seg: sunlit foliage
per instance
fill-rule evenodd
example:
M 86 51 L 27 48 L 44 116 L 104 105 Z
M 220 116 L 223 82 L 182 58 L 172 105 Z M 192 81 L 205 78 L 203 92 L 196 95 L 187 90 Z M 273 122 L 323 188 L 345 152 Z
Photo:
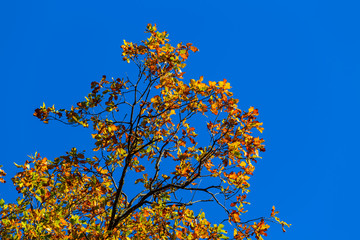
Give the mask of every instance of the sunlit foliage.
M 90 154 L 73 148 L 63 156 L 50 160 L 37 153 L 22 165 L 16 165 L 20 170 L 12 180 L 20 196 L 15 204 L 0 201 L 0 236 L 4 239 L 216 239 L 260 239 L 265 236 L 271 222 L 277 222 L 284 227 L 289 225 L 275 216 L 276 212 L 274 207 L 268 217 L 245 218 L 246 197 L 250 186 L 248 182 L 254 171 L 260 152 L 265 151 L 264 140 L 256 135 L 263 131 L 262 123 L 257 120 L 258 110 L 252 107 L 245 111 L 238 108 L 238 99 L 233 97 L 230 84 L 227 80 L 205 82 L 203 78 L 185 81 L 183 69 L 190 53 L 199 51 L 191 43 L 170 45 L 167 32 L 157 32 L 156 25 L 149 24 L 146 31 L 151 36 L 140 44 L 124 41 L 122 48 L 123 60 L 136 65 L 138 72 L 136 79 L 125 78 L 109 79 L 105 76 L 98 82 L 91 82 L 91 91 L 85 99 L 67 110 L 44 105 L 35 110 L 34 115 L 46 124 L 53 119 L 67 124 L 91 129 L 95 144 Z M 206 208 L 213 205 L 220 206 L 219 221 L 214 224 L 205 218 Z M 206 136 L 198 137 L 197 129 L 202 127 Z M 205 211 L 195 212 L 193 207 L 200 204 Z M 0 169 L 0 182 L 6 173 Z M 225 231 L 224 221 L 230 229 Z

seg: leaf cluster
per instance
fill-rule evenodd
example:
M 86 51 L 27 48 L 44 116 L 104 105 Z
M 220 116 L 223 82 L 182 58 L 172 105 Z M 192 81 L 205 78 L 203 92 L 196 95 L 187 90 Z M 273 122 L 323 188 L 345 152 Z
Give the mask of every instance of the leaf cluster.
M 254 133 L 263 131 L 262 123 L 257 120 L 258 110 L 252 107 L 247 110 L 238 109 L 238 99 L 233 97 L 230 84 L 226 79 L 217 82 L 211 81 L 205 83 L 203 77 L 187 81 L 183 80 L 185 63 L 191 53 L 199 50 L 191 44 L 170 45 L 167 32 L 157 32 L 156 25 L 148 24 L 146 31 L 151 36 L 139 44 L 125 41 L 122 47 L 124 61 L 135 64 L 138 69 L 137 79 L 121 78 L 109 79 L 105 76 L 98 82 L 91 82 L 91 91 L 85 99 L 68 110 L 42 106 L 35 110 L 34 115 L 45 123 L 55 120 L 70 125 L 90 128 L 95 144 L 90 157 L 74 148 L 63 156 L 50 160 L 37 154 L 23 165 L 16 165 L 22 170 L 12 180 L 21 196 L 15 204 L 0 203 L 0 236 L 10 239 L 160 239 L 224 239 L 229 238 L 223 224 L 211 224 L 203 212 L 195 213 L 190 206 L 213 202 L 223 210 L 223 220 L 233 225 L 233 239 L 263 239 L 269 226 L 266 222 L 276 221 L 283 226 L 289 226 L 277 218 L 273 209 L 270 217 L 251 220 L 244 219 L 246 197 L 249 190 L 249 179 L 253 174 L 260 152 L 265 151 L 264 140 Z M 200 125 L 208 132 L 208 138 L 205 142 L 196 132 Z M 0 177 L 5 174 L 0 169 Z

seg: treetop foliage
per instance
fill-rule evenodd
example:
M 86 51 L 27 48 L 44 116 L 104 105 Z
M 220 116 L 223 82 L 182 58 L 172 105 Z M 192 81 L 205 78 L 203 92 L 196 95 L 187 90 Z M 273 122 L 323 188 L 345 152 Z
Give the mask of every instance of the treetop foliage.
M 265 151 L 264 140 L 255 134 L 263 131 L 262 123 L 257 120 L 258 110 L 251 106 L 248 110 L 240 110 L 237 105 L 239 100 L 233 97 L 228 80 L 204 82 L 203 76 L 198 79 L 184 80 L 184 68 L 190 53 L 199 51 L 191 43 L 170 45 L 167 32 L 158 32 L 156 25 L 148 24 L 146 31 L 150 36 L 139 44 L 125 41 L 121 47 L 124 61 L 136 65 L 138 72 L 137 79 L 123 78 L 109 79 L 105 76 L 98 82 L 91 82 L 91 91 L 85 99 L 69 109 L 58 109 L 44 105 L 35 110 L 34 115 L 45 123 L 56 120 L 68 125 L 81 126 L 91 129 L 95 144 L 90 154 L 73 148 L 63 156 L 50 160 L 37 153 L 22 165 L 16 165 L 21 171 L 11 178 L 20 196 L 15 204 L 0 201 L 0 236 L 4 239 L 228 239 L 262 239 L 269 227 L 269 222 L 277 222 L 283 226 L 290 226 L 278 218 L 274 206 L 268 217 L 246 218 L 246 199 L 250 186 L 248 182 L 254 171 L 260 152 Z M 215 204 L 221 210 L 219 222 L 211 223 L 205 216 L 206 208 Z M 223 222 L 227 222 L 232 229 L 232 234 L 224 229 Z M 208 135 L 200 137 L 196 132 L 200 127 Z M 205 211 L 195 212 L 193 206 L 201 206 Z M 4 182 L 5 171 L 0 170 L 0 181 Z

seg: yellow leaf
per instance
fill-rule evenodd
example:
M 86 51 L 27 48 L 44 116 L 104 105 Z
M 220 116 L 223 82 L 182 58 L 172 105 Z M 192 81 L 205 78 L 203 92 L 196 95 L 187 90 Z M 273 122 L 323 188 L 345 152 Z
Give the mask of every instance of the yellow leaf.
M 112 130 L 110 131 L 117 131 L 118 129 L 119 128 L 115 125 L 112 125 L 108 127 Z
M 209 82 L 209 86 L 211 87 L 215 87 L 216 86 L 216 82 L 210 81 Z

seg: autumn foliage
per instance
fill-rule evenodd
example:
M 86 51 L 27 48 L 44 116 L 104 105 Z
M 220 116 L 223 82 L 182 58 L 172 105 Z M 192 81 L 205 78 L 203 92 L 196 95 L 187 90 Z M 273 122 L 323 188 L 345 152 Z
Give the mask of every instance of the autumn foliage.
M 157 31 L 156 25 L 149 24 L 146 31 L 151 36 L 140 44 L 124 41 L 122 48 L 123 60 L 136 65 L 138 72 L 137 79 L 124 78 L 110 79 L 105 76 L 98 82 L 91 82 L 91 91 L 85 99 L 67 110 L 44 105 L 35 110 L 34 115 L 45 123 L 55 120 L 71 125 L 79 125 L 91 129 L 95 144 L 91 154 L 74 148 L 63 156 L 50 160 L 37 153 L 22 165 L 16 165 L 21 171 L 11 178 L 20 196 L 15 204 L 0 201 L 0 236 L 4 239 L 228 239 L 260 239 L 265 236 L 271 222 L 277 222 L 284 227 L 289 225 L 277 218 L 274 207 L 268 217 L 249 218 L 245 210 L 250 178 L 253 174 L 260 152 L 265 151 L 263 138 L 256 136 L 263 131 L 262 123 L 257 120 L 258 110 L 253 107 L 243 111 L 237 107 L 238 99 L 234 98 L 228 80 L 205 82 L 203 78 L 185 81 L 183 69 L 190 53 L 199 51 L 191 43 L 170 45 L 167 33 Z M 213 223 L 205 217 L 206 209 L 217 205 L 219 210 L 217 222 Z M 195 211 L 195 206 L 200 206 L 204 211 Z M 5 173 L 0 169 L 1 182 Z

